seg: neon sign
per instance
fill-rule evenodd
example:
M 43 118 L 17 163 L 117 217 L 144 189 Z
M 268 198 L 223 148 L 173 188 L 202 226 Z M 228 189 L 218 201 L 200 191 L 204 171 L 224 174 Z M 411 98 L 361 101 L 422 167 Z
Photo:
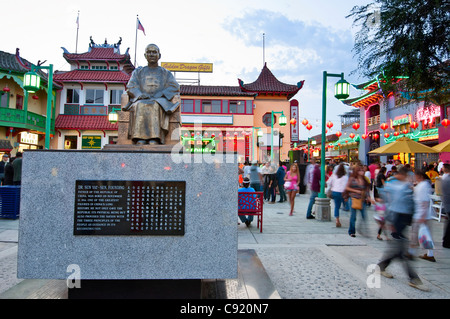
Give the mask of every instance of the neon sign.
M 436 117 L 440 117 L 441 112 L 440 111 L 440 107 L 435 105 L 431 105 L 433 106 L 425 107 L 420 107 L 416 112 L 416 116 L 417 120 L 422 121 L 425 126 L 428 123 L 432 123 L 434 118 Z

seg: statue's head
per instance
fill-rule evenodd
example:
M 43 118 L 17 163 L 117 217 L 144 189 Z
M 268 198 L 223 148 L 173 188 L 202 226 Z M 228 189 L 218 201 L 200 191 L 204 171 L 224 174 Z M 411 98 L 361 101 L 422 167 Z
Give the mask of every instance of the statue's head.
M 161 58 L 161 54 L 158 46 L 154 44 L 150 44 L 145 48 L 145 52 L 144 55 L 149 64 L 153 64 L 159 62 L 157 61 Z

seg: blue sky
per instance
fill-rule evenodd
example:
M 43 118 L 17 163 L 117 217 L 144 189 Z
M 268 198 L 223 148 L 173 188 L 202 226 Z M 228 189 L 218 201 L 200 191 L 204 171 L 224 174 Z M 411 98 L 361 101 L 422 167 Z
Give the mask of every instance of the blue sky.
M 221 1 L 201 0 L 179 1 L 93 1 L 79 0 L 75 2 L 21 0 L 19 5 L 22 9 L 20 15 L 4 15 L 0 21 L 3 32 L 1 50 L 12 53 L 19 47 L 22 56 L 35 64 L 39 60 L 46 60 L 58 70 L 68 70 L 69 66 L 62 56 L 64 46 L 69 52 L 75 52 L 77 11 L 80 11 L 80 24 L 78 40 L 78 52 L 87 52 L 90 36 L 98 43 L 102 43 L 107 39 L 109 43 L 115 43 L 122 37 L 122 54 L 128 47 L 133 61 L 135 52 L 136 14 L 145 28 L 146 36 L 139 30 L 137 40 L 137 66 L 146 63 L 143 56 L 144 48 L 148 43 L 157 43 L 161 50 L 163 62 L 208 62 L 214 64 L 214 73 L 201 75 L 201 85 L 238 85 L 238 77 L 247 83 L 255 81 L 263 66 L 263 32 L 265 36 L 265 60 L 269 68 L 279 80 L 291 84 L 305 80 L 305 85 L 295 97 L 300 103 L 300 120 L 307 118 L 314 127 L 310 132 L 301 127 L 301 139 L 320 133 L 322 93 L 322 72 L 343 73 L 349 82 L 357 84 L 368 80 L 348 73 L 356 69 L 356 61 L 353 57 L 353 36 L 352 21 L 346 18 L 353 6 L 367 4 L 370 0 L 318 0 L 314 1 L 296 0 L 235 0 Z M 334 83 L 338 79 L 328 78 L 327 120 L 334 121 L 333 133 L 340 128 L 338 115 L 352 109 L 333 98 Z M 355 90 L 351 90 L 352 97 L 361 94 Z

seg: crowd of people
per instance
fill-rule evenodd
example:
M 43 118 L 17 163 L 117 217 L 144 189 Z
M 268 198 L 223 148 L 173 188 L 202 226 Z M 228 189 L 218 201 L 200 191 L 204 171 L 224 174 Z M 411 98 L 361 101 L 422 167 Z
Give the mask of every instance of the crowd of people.
M 405 263 L 405 268 L 410 279 L 409 284 L 418 289 L 427 290 L 418 276 L 409 264 L 409 260 L 417 257 L 432 262 L 437 262 L 433 253 L 434 242 L 431 236 L 432 218 L 433 214 L 430 197 L 434 191 L 442 196 L 443 210 L 448 216 L 450 212 L 450 165 L 440 162 L 428 164 L 424 162 L 422 168 L 414 171 L 409 164 L 403 164 L 398 160 L 381 163 L 373 162 L 369 165 L 339 163 L 332 160 L 326 164 L 326 195 L 334 201 L 334 214 L 336 227 L 341 227 L 340 210 L 350 211 L 348 235 L 355 238 L 357 232 L 367 237 L 367 207 L 373 205 L 375 213 L 374 218 L 378 225 L 377 240 L 383 240 L 383 236 L 389 241 L 389 247 L 378 265 L 382 276 L 393 278 L 386 270 L 392 260 L 399 259 Z M 300 171 L 297 163 L 287 164 L 280 163 L 276 168 L 267 163 L 260 167 L 256 161 L 245 165 L 240 172 L 245 180 L 240 191 L 264 191 L 264 199 L 271 204 L 275 203 L 277 191 L 280 197 L 279 202 L 290 201 L 289 217 L 293 215 L 296 195 L 299 191 L 302 181 L 309 190 L 309 201 L 306 215 L 306 219 L 314 219 L 313 206 L 320 191 L 321 175 L 321 167 L 313 157 L 306 167 L 304 176 L 300 176 Z M 447 218 L 443 236 L 443 247 L 450 248 L 450 223 Z M 359 212 L 362 221 L 357 227 L 356 220 Z M 249 227 L 250 222 L 240 215 L 242 221 Z M 419 251 L 420 246 L 427 251 L 421 255 Z M 412 226 L 407 236 L 407 226 Z
M 22 165 L 22 152 L 17 152 L 15 157 L 11 157 L 6 153 L 2 155 L 2 159 L 0 162 L 0 182 L 2 186 L 13 185 L 21 185 Z

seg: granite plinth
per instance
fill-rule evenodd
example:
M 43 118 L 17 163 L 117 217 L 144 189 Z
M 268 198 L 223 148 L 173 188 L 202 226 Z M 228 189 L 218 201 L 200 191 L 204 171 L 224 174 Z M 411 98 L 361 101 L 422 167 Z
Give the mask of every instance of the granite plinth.
M 323 221 L 331 221 L 331 212 L 330 199 L 328 198 L 324 198 L 316 197 L 315 202 L 315 216 L 316 220 Z
M 162 153 L 148 152 L 143 150 L 135 152 L 89 151 L 41 151 L 26 151 L 23 158 L 22 189 L 18 257 L 18 278 L 57 279 L 78 278 L 82 280 L 173 279 L 188 279 L 237 278 L 237 236 L 236 219 L 237 197 L 237 166 L 236 157 L 229 154 L 220 162 L 216 156 L 213 162 L 199 162 L 199 157 L 184 155 L 183 160 L 177 159 L 170 152 Z M 77 180 L 172 181 L 185 181 L 185 232 L 183 236 L 74 236 L 75 184 Z

